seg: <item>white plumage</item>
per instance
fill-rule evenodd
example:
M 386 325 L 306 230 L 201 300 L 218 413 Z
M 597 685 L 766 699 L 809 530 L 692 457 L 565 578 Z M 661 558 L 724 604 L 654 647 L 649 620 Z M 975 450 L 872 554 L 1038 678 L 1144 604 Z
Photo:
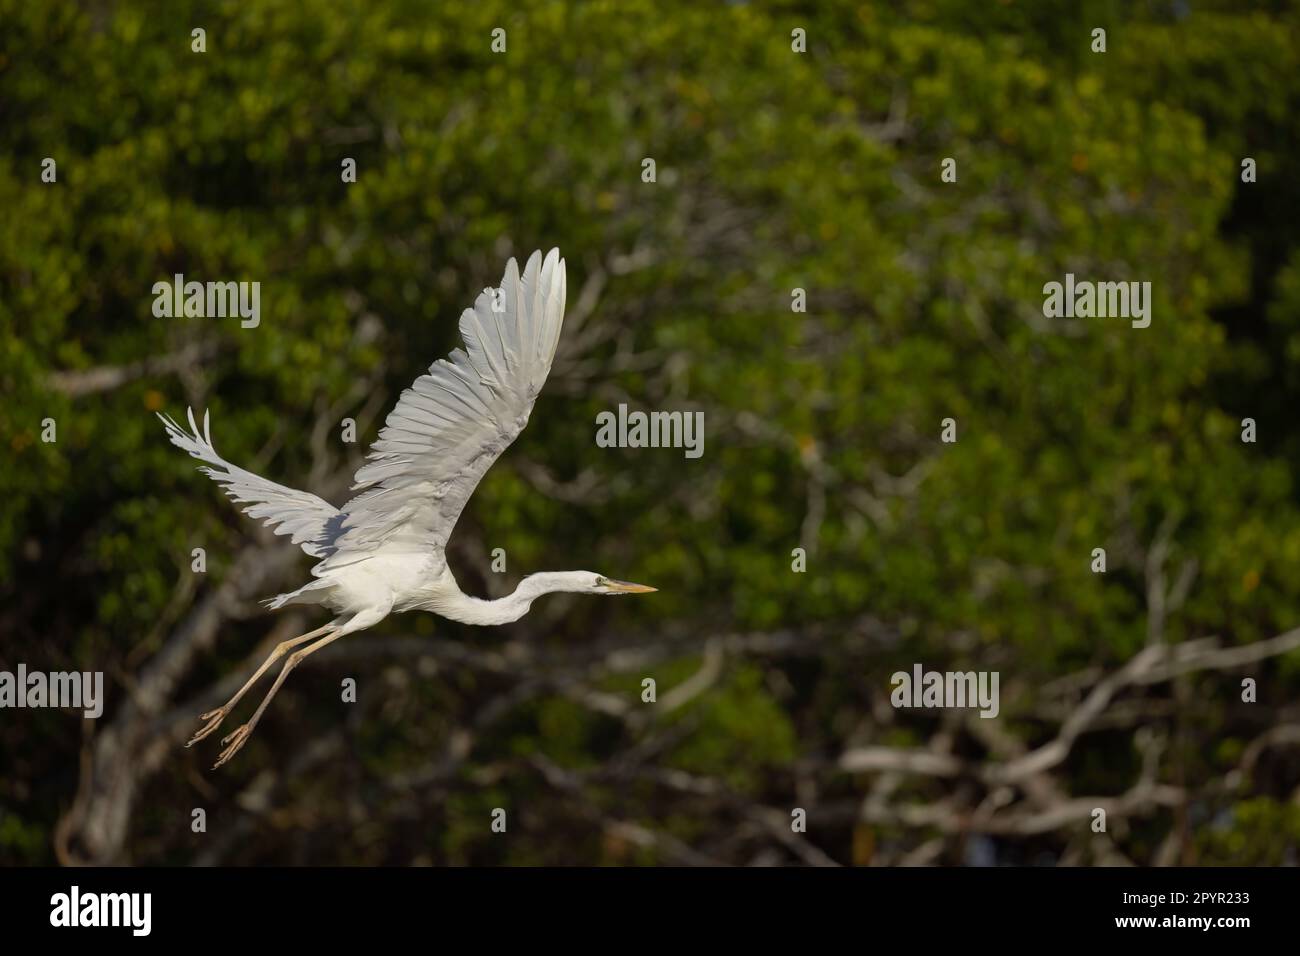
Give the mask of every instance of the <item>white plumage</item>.
M 198 428 L 191 408 L 188 412 L 190 433 L 166 415 L 159 414 L 173 443 L 194 457 L 216 467 L 200 467 L 200 471 L 215 479 L 235 502 L 248 504 L 243 511 L 251 516 L 262 520 L 278 534 L 291 536 L 291 540 L 311 556 L 324 557 L 327 552 L 319 543 L 325 538 L 324 530 L 331 520 L 341 515 L 341 511 L 317 496 L 277 484 L 229 463 L 220 457 L 212 443 L 208 416 L 205 412 L 202 434 Z
M 192 410 L 188 413 L 189 431 L 161 414 L 171 442 L 207 465 L 200 470 L 214 479 L 245 510 L 319 559 L 310 583 L 268 601 L 275 609 L 289 603 L 321 604 L 339 615 L 328 625 L 279 645 L 241 690 L 223 707 L 202 716 L 208 722 L 189 743 L 193 744 L 212 733 L 244 694 L 271 665 L 292 648 L 316 637 L 315 642 L 289 656 L 276 682 L 250 721 L 228 736 L 218 767 L 240 749 L 288 673 L 303 657 L 346 634 L 371 626 L 392 612 L 421 609 L 470 624 L 501 624 L 519 619 L 539 595 L 559 591 L 612 594 L 649 592 L 655 590 L 583 571 L 541 573 L 526 577 L 512 595 L 490 602 L 462 594 L 446 564 L 444 549 L 458 518 L 484 474 L 524 428 L 551 367 L 562 326 L 566 293 L 565 262 L 553 248 L 543 261 L 540 251 L 530 257 L 521 277 L 515 259 L 509 260 L 499 291 L 486 288 L 459 321 L 465 347 L 436 362 L 401 395 L 355 478 L 353 498 L 337 509 L 316 495 L 279 485 L 227 462 L 214 449 L 206 412 L 201 434 Z

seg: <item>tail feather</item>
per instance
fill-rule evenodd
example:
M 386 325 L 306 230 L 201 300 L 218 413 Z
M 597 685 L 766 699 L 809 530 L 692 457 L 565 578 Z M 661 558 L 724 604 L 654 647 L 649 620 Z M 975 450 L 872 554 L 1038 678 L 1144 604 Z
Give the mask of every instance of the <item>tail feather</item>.
M 328 594 L 328 590 L 333 583 L 326 579 L 315 579 L 294 591 L 280 594 L 260 602 L 270 609 L 275 610 L 290 604 L 323 604 Z

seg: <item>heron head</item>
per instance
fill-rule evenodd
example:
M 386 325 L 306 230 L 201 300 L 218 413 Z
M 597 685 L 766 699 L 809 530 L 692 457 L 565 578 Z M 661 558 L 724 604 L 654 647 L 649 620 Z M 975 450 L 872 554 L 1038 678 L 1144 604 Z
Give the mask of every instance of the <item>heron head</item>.
M 649 586 L 623 581 L 592 573 L 589 590 L 593 593 L 614 595 L 648 593 L 657 591 L 657 589 Z

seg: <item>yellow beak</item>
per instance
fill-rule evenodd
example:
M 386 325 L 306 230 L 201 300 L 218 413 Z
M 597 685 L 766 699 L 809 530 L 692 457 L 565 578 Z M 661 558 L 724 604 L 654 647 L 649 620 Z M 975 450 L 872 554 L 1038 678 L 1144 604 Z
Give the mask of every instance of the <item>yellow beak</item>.
M 611 579 L 606 579 L 605 586 L 611 591 L 619 593 L 647 593 L 656 592 L 658 589 L 649 586 L 628 582 Z

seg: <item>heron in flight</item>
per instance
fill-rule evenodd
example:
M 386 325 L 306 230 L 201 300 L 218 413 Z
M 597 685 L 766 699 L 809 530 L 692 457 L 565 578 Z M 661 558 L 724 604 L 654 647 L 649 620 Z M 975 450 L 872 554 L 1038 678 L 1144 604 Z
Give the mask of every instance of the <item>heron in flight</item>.
M 348 634 L 372 627 L 391 613 L 423 609 L 466 624 L 495 625 L 519 620 L 540 595 L 559 592 L 617 595 L 657 590 L 587 571 L 543 572 L 526 576 L 510 596 L 486 601 L 462 593 L 448 566 L 444 551 L 456 521 L 485 473 L 523 429 L 551 367 L 561 330 L 566 296 L 565 262 L 553 248 L 546 257 L 534 251 L 522 273 L 510 258 L 499 290 L 485 289 L 459 319 L 465 347 L 436 362 L 401 395 L 353 482 L 354 497 L 339 508 L 312 494 L 280 485 L 225 461 L 214 448 L 205 411 L 202 433 L 189 409 L 189 430 L 160 414 L 172 443 L 206 464 L 199 469 L 222 485 L 227 495 L 317 560 L 310 583 L 265 602 L 273 609 L 292 604 L 320 604 L 337 615 L 329 624 L 279 644 L 238 692 L 222 706 L 199 717 L 205 721 L 187 747 L 212 734 L 251 687 L 284 655 L 289 654 L 275 682 L 250 719 L 221 741 L 226 745 L 213 768 L 224 765 L 242 748 L 287 676 L 305 657 Z

